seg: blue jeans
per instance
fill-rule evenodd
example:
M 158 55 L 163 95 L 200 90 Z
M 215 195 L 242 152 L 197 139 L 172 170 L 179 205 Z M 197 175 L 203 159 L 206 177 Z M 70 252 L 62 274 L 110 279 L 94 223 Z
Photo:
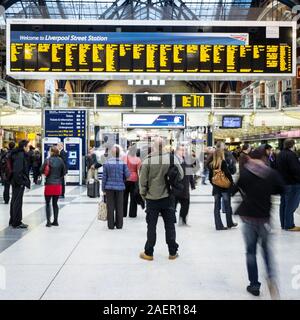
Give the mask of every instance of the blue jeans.
M 221 192 L 223 193 L 218 193 L 214 195 L 215 201 L 214 208 L 214 212 L 215 226 L 217 230 L 223 228 L 223 225 L 220 214 L 221 206 L 221 199 L 222 199 L 224 207 L 224 211 L 226 214 L 226 219 L 228 228 L 233 226 L 232 215 L 231 205 L 230 200 L 230 196 L 229 192 Z
M 250 285 L 255 287 L 260 288 L 260 283 L 258 280 L 258 271 L 256 255 L 257 249 L 257 243 L 260 242 L 262 248 L 263 256 L 267 272 L 268 278 L 275 280 L 275 273 L 273 261 L 273 257 L 272 252 L 270 248 L 270 243 L 268 227 L 270 226 L 265 222 L 259 219 L 254 219 L 248 220 L 242 219 L 244 223 L 243 224 L 243 234 L 246 246 L 246 257 L 248 276 L 250 283 Z
M 286 184 L 284 193 L 281 195 L 280 212 L 280 216 L 281 228 L 287 230 L 292 228 L 295 227 L 294 220 L 294 213 L 298 207 L 299 206 L 300 198 L 300 184 L 296 184 L 294 185 L 287 185 Z

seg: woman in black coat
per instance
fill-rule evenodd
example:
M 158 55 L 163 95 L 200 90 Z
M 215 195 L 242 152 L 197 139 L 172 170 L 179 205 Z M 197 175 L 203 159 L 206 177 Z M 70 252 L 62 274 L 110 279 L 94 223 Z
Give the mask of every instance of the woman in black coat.
M 233 181 L 232 176 L 228 168 L 225 158 L 224 150 L 220 149 L 216 149 L 213 155 L 213 159 L 209 164 L 209 179 L 213 187 L 213 195 L 215 200 L 214 207 L 214 214 L 215 224 L 216 230 L 225 230 L 233 227 L 237 225 L 232 222 L 232 213 L 230 205 L 230 198 L 229 189 L 222 188 L 218 186 L 213 184 L 212 180 L 214 175 L 214 170 L 220 169 L 225 175 L 231 183 L 231 187 L 233 185 Z M 223 198 L 225 209 L 226 214 L 227 228 L 223 226 L 220 214 L 221 206 L 221 199 Z
M 46 202 L 46 212 L 47 222 L 46 226 L 49 227 L 54 226 L 58 226 L 58 212 L 59 214 L 58 201 L 59 197 L 62 193 L 62 183 L 64 176 L 66 173 L 66 169 L 65 165 L 63 161 L 59 156 L 59 151 L 57 147 L 53 146 L 50 150 L 50 158 L 46 159 L 41 169 L 41 173 L 45 174 L 46 178 L 45 187 L 44 193 Z M 50 220 L 51 216 L 50 204 L 52 198 L 52 201 L 54 220 L 52 224 Z

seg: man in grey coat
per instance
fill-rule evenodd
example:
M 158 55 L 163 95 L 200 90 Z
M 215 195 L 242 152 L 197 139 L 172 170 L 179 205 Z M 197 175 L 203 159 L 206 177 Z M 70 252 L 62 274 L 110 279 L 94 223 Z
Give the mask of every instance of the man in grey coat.
M 164 151 L 164 140 L 161 138 L 157 138 L 154 143 L 153 147 L 154 151 L 143 161 L 140 173 L 139 186 L 141 195 L 146 201 L 147 242 L 146 242 L 144 252 L 140 254 L 140 258 L 150 261 L 153 260 L 153 254 L 156 241 L 156 227 L 159 215 L 160 213 L 164 221 L 166 236 L 166 240 L 169 250 L 169 259 L 172 260 L 177 258 L 178 245 L 176 242 L 176 234 L 175 225 L 176 221 L 175 210 L 175 203 L 172 195 L 169 190 L 166 180 L 166 176 L 170 167 L 170 153 Z M 182 168 L 176 156 L 174 158 L 174 164 L 177 168 L 180 180 L 182 180 L 184 176 Z

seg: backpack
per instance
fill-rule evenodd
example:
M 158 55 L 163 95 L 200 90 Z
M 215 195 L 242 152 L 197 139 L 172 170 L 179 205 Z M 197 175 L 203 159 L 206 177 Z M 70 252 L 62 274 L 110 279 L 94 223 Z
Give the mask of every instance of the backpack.
M 13 169 L 12 160 L 10 153 L 8 153 L 2 157 L 1 162 L 1 171 L 2 177 L 4 181 L 10 181 L 12 177 L 13 173 Z
M 171 194 L 175 196 L 181 196 L 184 189 L 184 187 L 182 183 L 181 182 L 179 171 L 177 167 L 177 166 L 174 165 L 174 155 L 172 154 L 170 154 L 170 165 L 167 174 L 165 175 L 165 179 L 169 194 Z

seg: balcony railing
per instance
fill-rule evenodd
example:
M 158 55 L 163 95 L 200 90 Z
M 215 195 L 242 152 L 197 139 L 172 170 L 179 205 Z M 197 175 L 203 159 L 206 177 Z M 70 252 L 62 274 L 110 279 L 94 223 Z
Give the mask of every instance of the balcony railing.
M 199 111 L 203 110 L 207 111 L 230 110 L 234 112 L 240 110 L 250 111 L 269 110 L 283 110 L 281 109 L 300 107 L 300 90 L 263 94 L 247 93 L 248 94 L 226 93 L 179 93 L 167 94 L 172 96 L 172 104 L 167 106 L 163 104 L 157 107 L 152 107 L 145 105 L 140 108 L 136 104 L 137 96 L 144 94 L 131 93 L 133 103 L 130 105 L 117 107 L 112 105 L 112 107 L 101 105 L 99 101 L 105 101 L 105 99 L 99 99 L 98 95 L 109 95 L 101 93 L 74 93 L 70 94 L 65 92 L 58 92 L 47 95 L 43 95 L 31 92 L 19 86 L 14 85 L 4 80 L 0 80 L 0 108 L 11 107 L 16 109 L 41 110 L 45 108 L 58 109 L 75 108 L 83 108 L 95 111 L 109 111 L 126 109 L 126 111 L 132 111 L 136 112 L 149 111 L 156 109 L 162 109 L 166 112 L 171 112 L 177 110 L 176 103 L 176 95 L 203 95 L 210 96 L 208 100 L 203 105 L 196 107 L 192 107 L 180 108 L 180 110 L 192 111 Z M 165 94 L 153 94 L 158 98 Z

